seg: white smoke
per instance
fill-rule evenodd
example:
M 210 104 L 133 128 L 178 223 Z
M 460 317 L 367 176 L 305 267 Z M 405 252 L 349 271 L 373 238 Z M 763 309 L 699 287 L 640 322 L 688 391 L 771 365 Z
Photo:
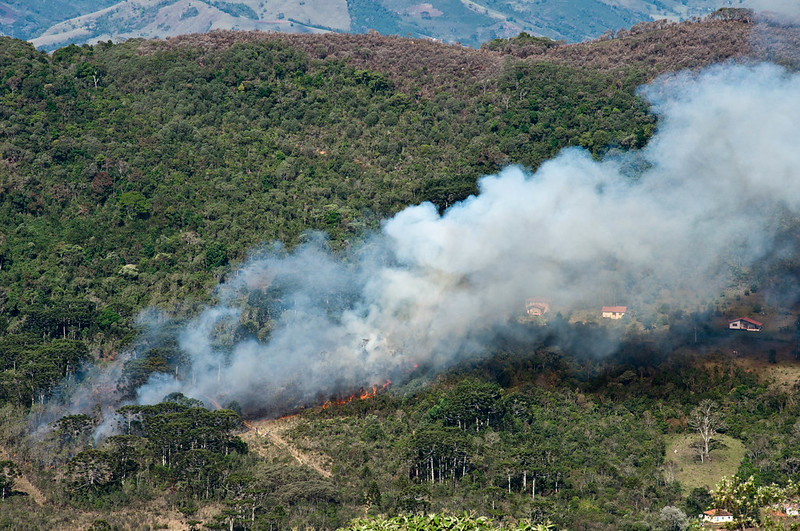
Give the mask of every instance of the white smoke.
M 662 290 L 694 295 L 696 301 L 713 296 L 730 281 L 730 264 L 751 265 L 770 251 L 778 215 L 800 210 L 800 77 L 772 65 L 725 66 L 665 77 L 641 90 L 660 118 L 658 131 L 645 150 L 598 162 L 582 149 L 567 149 L 532 175 L 517 166 L 479 180 L 480 193 L 439 214 L 431 203 L 410 207 L 393 217 L 360 249 L 342 257 L 325 251 L 324 242 L 316 241 L 288 253 L 278 250 L 255 255 L 232 279 L 218 288 L 219 302 L 186 326 L 178 341 L 191 360 L 191 370 L 182 377 L 159 375 L 138 391 L 141 403 L 154 403 L 175 390 L 208 401 L 237 401 L 247 410 L 264 414 L 325 398 L 334 393 L 378 384 L 418 362 L 439 369 L 479 351 L 494 327 L 519 314 L 527 297 L 547 297 L 560 308 L 585 307 L 598 311 L 601 304 L 651 304 Z M 268 340 L 246 339 L 230 346 L 242 299 L 257 290 L 267 290 L 279 285 L 283 311 Z
M 745 0 L 740 7 L 748 8 L 768 16 L 776 22 L 791 24 L 797 24 L 800 20 L 800 3 L 796 0 Z

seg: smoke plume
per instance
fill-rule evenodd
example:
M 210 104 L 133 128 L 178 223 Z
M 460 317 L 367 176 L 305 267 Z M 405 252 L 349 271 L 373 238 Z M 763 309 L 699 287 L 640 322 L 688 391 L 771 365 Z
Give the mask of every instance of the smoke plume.
M 771 18 L 777 22 L 796 24 L 800 21 L 800 6 L 796 0 L 746 0 L 741 5 L 741 7 L 749 8 Z
M 259 251 L 217 290 L 215 303 L 177 333 L 179 349 L 188 356 L 190 369 L 177 375 L 158 374 L 137 391 L 140 403 L 155 403 L 172 392 L 222 404 L 235 400 L 249 413 L 266 415 L 325 399 L 337 393 L 383 384 L 386 379 L 407 374 L 416 363 L 438 370 L 482 351 L 496 329 L 522 312 L 526 297 L 549 298 L 555 310 L 581 308 L 598 313 L 602 304 L 651 305 L 662 293 L 673 293 L 699 304 L 730 283 L 731 266 L 746 267 L 771 254 L 779 216 L 796 215 L 800 206 L 800 148 L 800 77 L 773 65 L 723 66 L 664 77 L 640 90 L 659 117 L 659 128 L 646 149 L 597 161 L 582 149 L 567 149 L 532 174 L 517 166 L 480 179 L 479 192 L 441 214 L 429 203 L 409 207 L 383 223 L 381 231 L 344 256 L 329 253 L 321 237 L 289 252 L 277 247 Z M 254 309 L 247 301 L 262 300 L 274 324 L 268 337 L 238 337 L 236 331 Z

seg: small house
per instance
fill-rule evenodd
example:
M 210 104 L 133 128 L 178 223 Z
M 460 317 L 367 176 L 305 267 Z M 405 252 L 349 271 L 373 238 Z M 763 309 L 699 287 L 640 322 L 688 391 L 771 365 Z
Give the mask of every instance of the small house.
M 621 319 L 626 314 L 627 310 L 627 306 L 603 306 L 601 311 L 601 315 L 603 318 L 616 319 Z
M 526 299 L 526 313 L 530 316 L 541 316 L 549 312 L 550 308 L 549 302 L 541 299 L 532 299 Z
M 729 329 L 733 330 L 760 331 L 763 325 L 761 322 L 746 317 L 742 317 L 729 321 Z
M 722 524 L 729 523 L 733 522 L 733 515 L 729 512 L 723 509 L 712 509 L 704 512 L 700 516 L 701 520 L 708 523 L 717 524 Z

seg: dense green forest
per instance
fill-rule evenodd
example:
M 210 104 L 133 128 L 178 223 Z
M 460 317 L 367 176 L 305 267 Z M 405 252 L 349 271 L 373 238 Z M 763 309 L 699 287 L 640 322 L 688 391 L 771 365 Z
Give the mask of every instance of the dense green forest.
M 477 178 L 513 163 L 533 170 L 567 146 L 583 146 L 596 158 L 644 146 L 658 125 L 636 88 L 665 72 L 723 61 L 766 57 L 794 67 L 785 36 L 758 50 L 751 47 L 756 26 L 743 12 L 727 10 L 700 22 L 646 25 L 601 41 L 568 46 L 524 35 L 475 50 L 429 42 L 367 35 L 293 36 L 224 32 L 166 40 L 62 48 L 49 56 L 18 40 L 0 38 L 0 488 L 0 526 L 16 529 L 206 528 L 251 529 L 432 526 L 410 515 L 434 512 L 470 528 L 685 529 L 691 517 L 717 503 L 710 494 L 719 477 L 688 487 L 680 471 L 696 471 L 724 454 L 736 489 L 782 487 L 782 497 L 794 498 L 800 475 L 800 406 L 797 402 L 796 322 L 754 339 L 719 335 L 722 307 L 740 304 L 792 316 L 796 300 L 759 298 L 775 271 L 744 274 L 722 299 L 699 311 L 666 304 L 641 320 L 649 332 L 570 322 L 565 318 L 519 323 L 521 339 L 499 342 L 480 360 L 433 378 L 422 370 L 374 397 L 307 408 L 288 418 L 250 424 L 235 402 L 211 412 L 194 398 L 170 394 L 162 404 L 47 418 L 46 407 L 62 389 L 78 387 L 89 363 L 109 366 L 139 334 L 138 313 L 154 305 L 179 319 L 193 316 L 213 295 L 212 288 L 259 246 L 277 241 L 289 249 L 309 238 L 308 230 L 325 231 L 332 252 L 354 246 L 386 218 L 409 205 L 431 200 L 441 211 L 476 192 Z M 185 360 L 174 344 L 165 344 L 125 363 L 118 383 L 131 392 L 153 373 L 176 373 Z M 692 433 L 701 402 L 726 436 L 683 462 L 679 438 Z M 609 358 L 588 357 L 583 346 L 613 333 L 625 338 Z M 757 510 L 740 508 L 740 522 L 767 521 Z M 549 331 L 568 327 L 570 342 Z

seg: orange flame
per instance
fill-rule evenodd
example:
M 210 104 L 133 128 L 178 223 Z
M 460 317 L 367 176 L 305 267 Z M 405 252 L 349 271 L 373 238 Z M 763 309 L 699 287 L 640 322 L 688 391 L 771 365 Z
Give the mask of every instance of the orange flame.
M 374 385 L 369 389 L 364 390 L 362 389 L 360 393 L 350 395 L 341 399 L 329 400 L 322 404 L 322 408 L 326 409 L 334 405 L 343 405 L 351 402 L 356 399 L 361 400 L 369 399 L 375 397 L 380 392 L 386 389 L 392 383 L 390 379 L 387 378 L 384 384 L 380 386 Z
M 210 403 L 216 410 L 220 410 L 223 409 L 223 408 L 219 402 L 213 397 L 206 395 L 200 395 L 201 397 L 206 399 L 206 401 Z M 216 398 L 221 398 L 225 396 L 224 394 L 219 396 Z

